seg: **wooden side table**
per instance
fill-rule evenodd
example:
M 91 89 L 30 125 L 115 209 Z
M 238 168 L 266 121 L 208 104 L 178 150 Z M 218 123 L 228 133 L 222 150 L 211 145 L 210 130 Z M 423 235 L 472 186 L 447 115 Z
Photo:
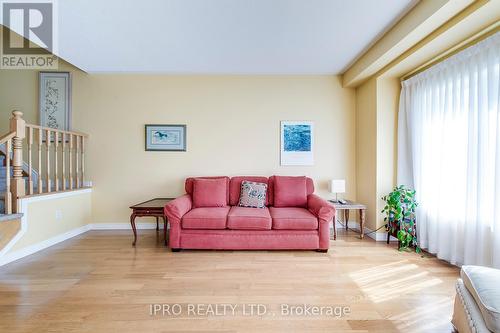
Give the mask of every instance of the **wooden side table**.
M 343 211 L 346 231 L 348 228 L 349 214 L 350 210 L 358 210 L 359 212 L 360 235 L 360 238 L 363 239 L 364 237 L 364 227 L 366 211 L 366 206 L 360 203 L 358 203 L 348 200 L 346 204 L 341 204 L 332 200 L 328 200 L 335 208 L 338 211 Z
M 136 245 L 137 237 L 137 233 L 135 221 L 135 217 L 156 217 L 156 230 L 159 231 L 159 217 L 163 218 L 164 224 L 164 229 L 165 245 L 167 245 L 167 219 L 164 213 L 164 208 L 166 204 L 175 198 L 156 198 L 131 206 L 132 212 L 130 219 L 131 224 L 134 236 L 134 240 L 132 244 L 134 246 Z

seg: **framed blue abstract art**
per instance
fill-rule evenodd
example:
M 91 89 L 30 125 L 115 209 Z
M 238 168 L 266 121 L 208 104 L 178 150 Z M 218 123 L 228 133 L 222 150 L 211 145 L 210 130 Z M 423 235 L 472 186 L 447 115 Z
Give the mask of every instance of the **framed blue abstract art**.
M 145 125 L 145 151 L 186 151 L 186 125 L 149 125 Z
M 280 156 L 281 160 L 281 165 L 293 165 L 310 166 L 314 164 L 313 154 L 314 142 L 314 124 L 310 121 L 281 121 L 281 152 Z

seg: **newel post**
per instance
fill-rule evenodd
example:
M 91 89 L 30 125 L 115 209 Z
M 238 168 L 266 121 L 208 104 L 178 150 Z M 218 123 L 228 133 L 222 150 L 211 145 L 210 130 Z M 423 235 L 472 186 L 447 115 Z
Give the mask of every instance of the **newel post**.
M 12 113 L 12 117 L 10 120 L 10 131 L 16 133 L 12 140 L 12 146 L 13 156 L 12 158 L 13 174 L 11 182 L 11 188 L 12 198 L 14 202 L 13 207 L 14 212 L 19 213 L 18 198 L 25 196 L 25 181 L 23 177 L 23 157 L 22 148 L 23 140 L 25 137 L 25 128 L 26 122 L 22 117 L 23 113 L 15 109 Z

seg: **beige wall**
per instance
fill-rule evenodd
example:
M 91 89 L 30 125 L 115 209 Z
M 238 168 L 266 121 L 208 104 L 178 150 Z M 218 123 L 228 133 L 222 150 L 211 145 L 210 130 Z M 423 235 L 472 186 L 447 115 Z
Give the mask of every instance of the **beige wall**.
M 27 122 L 37 124 L 38 120 L 37 107 L 38 90 L 37 81 L 38 83 L 37 72 L 28 70 L 24 71 L 18 70 L 0 70 L 0 135 L 7 133 L 9 129 L 9 117 L 10 119 L 12 109 L 17 108 L 25 112 L 25 118 Z
M 370 229 L 374 230 L 376 226 L 377 216 L 377 202 L 376 198 L 377 190 L 377 112 L 377 83 L 376 79 L 370 79 L 356 89 L 356 166 L 357 196 L 358 200 L 367 205 L 366 227 Z
M 386 203 L 380 198 L 392 191 L 396 183 L 397 157 L 397 120 L 399 105 L 400 79 L 392 77 L 379 77 L 377 80 L 377 193 L 376 197 L 377 203 L 377 228 L 385 224 L 383 219 L 384 215 L 380 213 Z
M 11 253 L 33 245 L 38 244 L 51 238 L 56 237 L 91 223 L 91 194 L 86 191 L 80 191 L 49 195 L 25 199 L 22 201 L 23 211 L 26 215 L 27 224 L 26 231 L 24 234 L 6 254 Z
M 396 184 L 397 116 L 400 87 L 398 78 L 388 77 L 371 78 L 356 89 L 356 164 L 357 199 L 368 206 L 366 226 L 370 229 L 374 230 L 384 225 L 383 216 L 380 212 L 385 205 L 381 197 L 390 192 Z M 379 231 L 384 233 L 384 228 Z
M 94 185 L 92 197 L 92 219 L 94 223 L 107 222 L 127 222 L 130 212 L 128 208 L 131 204 L 157 196 L 176 196 L 183 193 L 184 177 L 196 175 L 240 175 L 244 174 L 267 175 L 277 174 L 298 175 L 305 174 L 315 179 L 318 192 L 327 197 L 327 179 L 344 177 L 348 183 L 346 197 L 356 198 L 355 151 L 355 90 L 342 88 L 338 76 L 183 76 L 124 74 L 98 74 L 88 75 L 63 63 L 60 70 L 71 70 L 73 74 L 73 128 L 90 134 L 87 157 L 87 172 Z M 0 71 L 0 119 L 4 127 L 13 108 L 21 108 L 29 122 L 37 123 L 37 73 L 33 71 L 5 71 Z M 311 167 L 283 167 L 279 166 L 280 120 L 312 120 L 315 124 L 315 165 Z M 187 124 L 188 152 L 144 152 L 144 124 L 156 124 Z

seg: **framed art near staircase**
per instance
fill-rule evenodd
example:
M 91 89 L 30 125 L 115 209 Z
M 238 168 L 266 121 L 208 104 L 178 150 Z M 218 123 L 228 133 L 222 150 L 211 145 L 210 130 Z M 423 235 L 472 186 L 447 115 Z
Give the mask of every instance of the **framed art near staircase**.
M 71 76 L 69 72 L 39 72 L 39 122 L 41 126 L 62 130 L 69 131 L 71 126 Z

